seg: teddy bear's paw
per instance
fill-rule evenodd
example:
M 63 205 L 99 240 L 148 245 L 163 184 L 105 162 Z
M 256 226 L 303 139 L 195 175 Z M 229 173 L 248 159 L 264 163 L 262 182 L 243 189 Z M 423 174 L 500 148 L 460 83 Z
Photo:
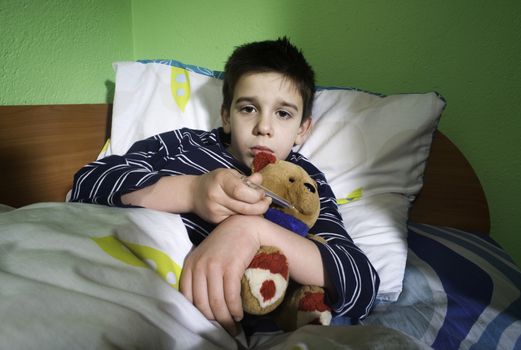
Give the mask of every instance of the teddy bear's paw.
M 326 304 L 324 299 L 325 297 L 324 291 L 322 288 L 314 286 L 303 286 L 298 290 L 297 295 L 298 304 L 297 309 L 297 328 L 307 324 L 330 325 L 332 317 L 331 308 Z
M 244 312 L 257 315 L 262 315 L 270 312 L 276 308 L 283 300 L 288 285 L 289 271 L 286 257 L 276 248 L 272 247 L 261 247 L 246 270 L 241 281 L 241 294 Z
M 282 306 L 277 312 L 275 321 L 280 328 L 286 332 L 290 332 L 309 324 L 330 325 L 332 317 L 331 308 L 325 304 L 325 296 L 324 291 L 321 287 L 305 285 L 306 286 L 299 286 L 295 289 L 290 286 L 291 291 Z

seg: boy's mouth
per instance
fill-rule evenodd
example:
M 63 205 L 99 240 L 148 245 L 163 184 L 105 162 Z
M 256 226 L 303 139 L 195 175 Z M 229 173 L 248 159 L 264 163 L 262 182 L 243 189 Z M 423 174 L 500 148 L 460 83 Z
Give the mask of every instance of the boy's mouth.
M 254 156 L 261 152 L 275 153 L 269 148 L 264 146 L 254 146 L 250 148 L 250 149 L 253 155 Z

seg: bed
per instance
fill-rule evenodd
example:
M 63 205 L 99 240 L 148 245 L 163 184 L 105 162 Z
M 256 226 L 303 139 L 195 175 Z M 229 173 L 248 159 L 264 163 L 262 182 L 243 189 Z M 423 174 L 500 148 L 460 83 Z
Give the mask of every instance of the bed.
M 267 332 L 245 340 L 244 335 L 233 338 L 217 325 L 208 321 L 177 292 L 177 279 L 182 268 L 182 260 L 192 246 L 187 237 L 167 238 L 183 226 L 178 216 L 137 208 L 113 208 L 64 201 L 76 170 L 98 156 L 109 138 L 115 138 L 112 128 L 119 127 L 114 114 L 118 107 L 111 104 L 78 104 L 66 105 L 0 106 L 0 158 L 4 168 L 0 174 L 0 286 L 0 342 L 3 347 L 15 349 L 102 348 L 171 348 L 188 349 L 257 348 L 261 349 L 306 348 L 486 349 L 521 349 L 521 272 L 506 252 L 488 236 L 490 224 L 487 202 L 479 181 L 471 166 L 454 144 L 440 131 L 431 132 L 418 193 L 407 198 L 412 203 L 407 209 L 403 238 L 405 245 L 398 291 L 395 298 L 383 297 L 368 317 L 358 322 L 343 318 L 334 319 L 331 327 L 305 326 L 292 333 Z M 191 76 L 192 88 L 197 82 Z

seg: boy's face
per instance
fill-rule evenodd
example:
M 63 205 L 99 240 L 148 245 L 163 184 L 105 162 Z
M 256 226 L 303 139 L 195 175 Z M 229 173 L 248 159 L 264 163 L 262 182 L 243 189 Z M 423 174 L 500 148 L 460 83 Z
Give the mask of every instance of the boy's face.
M 278 73 L 255 73 L 243 75 L 238 81 L 236 85 L 232 102 L 229 111 L 223 109 L 221 113 L 224 131 L 231 134 L 231 144 L 228 149 L 231 154 L 248 166 L 251 166 L 255 154 L 262 151 L 267 151 L 275 154 L 278 159 L 285 159 L 295 144 L 301 144 L 306 138 L 310 129 L 311 117 L 301 124 L 303 109 L 303 100 L 293 83 Z

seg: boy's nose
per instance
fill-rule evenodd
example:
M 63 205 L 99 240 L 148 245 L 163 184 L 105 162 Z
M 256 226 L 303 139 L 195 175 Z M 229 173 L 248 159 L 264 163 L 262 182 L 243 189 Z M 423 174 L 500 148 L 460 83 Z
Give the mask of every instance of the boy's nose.
M 256 128 L 257 128 L 257 133 L 263 135 L 267 135 L 271 136 L 273 133 L 272 122 L 270 116 L 267 116 L 263 115 L 259 117 Z

